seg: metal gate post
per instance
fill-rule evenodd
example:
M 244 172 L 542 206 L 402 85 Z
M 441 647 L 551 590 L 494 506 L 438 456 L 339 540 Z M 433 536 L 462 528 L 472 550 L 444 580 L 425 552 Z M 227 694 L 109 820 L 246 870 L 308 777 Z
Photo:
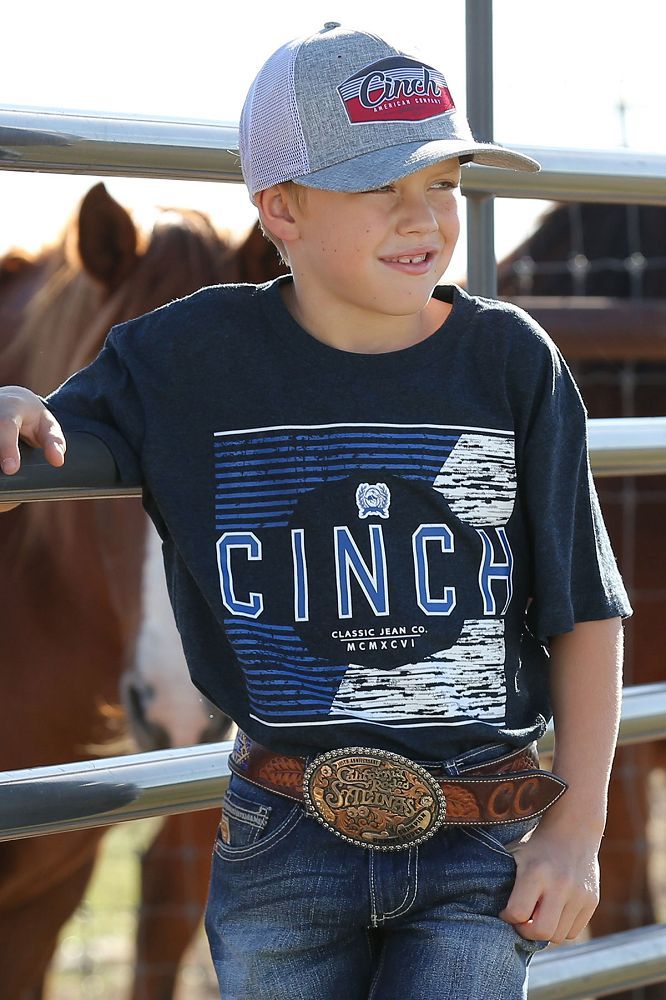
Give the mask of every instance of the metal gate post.
M 492 0 L 466 0 L 466 61 L 467 115 L 474 136 L 481 141 L 493 141 L 493 61 L 492 38 Z M 468 273 L 467 286 L 471 293 L 494 297 L 497 293 L 497 282 L 494 233 L 494 199 L 491 194 L 467 194 Z

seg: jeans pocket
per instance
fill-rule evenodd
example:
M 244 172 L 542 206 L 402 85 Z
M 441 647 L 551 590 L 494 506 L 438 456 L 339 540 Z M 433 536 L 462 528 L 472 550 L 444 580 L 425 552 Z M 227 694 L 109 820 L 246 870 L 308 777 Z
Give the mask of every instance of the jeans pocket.
M 466 827 L 461 827 L 461 831 L 497 853 L 508 857 L 513 858 L 513 848 L 538 825 L 539 817 L 505 824 L 481 825 Z
M 228 788 L 223 799 L 219 827 L 219 835 L 223 842 L 232 847 L 247 847 L 254 843 L 262 834 L 268 824 L 271 813 L 271 807 L 261 804 L 256 804 Z
M 220 820 L 214 849 L 217 856 L 230 860 L 240 860 L 264 853 L 290 833 L 304 814 L 303 808 L 294 801 L 267 791 L 233 774 L 223 799 Z

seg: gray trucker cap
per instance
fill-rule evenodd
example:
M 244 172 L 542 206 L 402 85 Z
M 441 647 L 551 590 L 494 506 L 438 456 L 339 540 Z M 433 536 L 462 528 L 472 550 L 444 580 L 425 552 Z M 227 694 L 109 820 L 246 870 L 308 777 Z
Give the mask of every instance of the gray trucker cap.
M 239 137 L 242 172 L 251 197 L 261 190 L 290 179 L 303 186 L 335 191 L 354 192 L 379 187 L 445 159 L 465 156 L 477 163 L 528 171 L 539 171 L 539 164 L 530 157 L 495 144 L 475 141 L 465 117 L 457 111 L 442 73 L 417 58 L 410 57 L 373 34 L 345 28 L 336 23 L 328 23 L 314 35 L 286 43 L 268 59 L 251 85 L 241 114 Z

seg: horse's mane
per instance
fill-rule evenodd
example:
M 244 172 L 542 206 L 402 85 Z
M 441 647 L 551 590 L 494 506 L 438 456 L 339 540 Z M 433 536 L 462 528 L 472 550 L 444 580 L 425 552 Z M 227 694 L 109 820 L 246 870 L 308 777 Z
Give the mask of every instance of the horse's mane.
M 21 324 L 10 344 L 0 354 L 0 366 L 22 374 L 21 382 L 37 392 L 46 393 L 59 385 L 65 378 L 91 361 L 98 351 L 108 330 L 114 325 L 188 294 L 203 286 L 236 278 L 231 239 L 216 231 L 204 214 L 189 210 L 169 211 L 159 216 L 150 234 L 142 234 L 134 270 L 115 289 L 103 290 L 97 281 L 83 270 L 73 243 L 74 227 L 68 230 L 61 242 L 37 255 L 32 262 L 46 265 L 44 282 L 27 304 Z

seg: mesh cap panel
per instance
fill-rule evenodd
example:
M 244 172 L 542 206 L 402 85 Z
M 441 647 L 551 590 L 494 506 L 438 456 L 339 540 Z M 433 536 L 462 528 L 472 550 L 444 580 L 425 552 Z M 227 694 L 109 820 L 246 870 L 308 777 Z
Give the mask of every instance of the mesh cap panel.
M 239 141 L 244 178 L 251 194 L 309 172 L 310 166 L 306 145 L 298 113 L 294 85 L 294 63 L 302 42 L 295 42 L 278 50 L 267 62 L 255 80 L 249 92 L 241 115 Z

